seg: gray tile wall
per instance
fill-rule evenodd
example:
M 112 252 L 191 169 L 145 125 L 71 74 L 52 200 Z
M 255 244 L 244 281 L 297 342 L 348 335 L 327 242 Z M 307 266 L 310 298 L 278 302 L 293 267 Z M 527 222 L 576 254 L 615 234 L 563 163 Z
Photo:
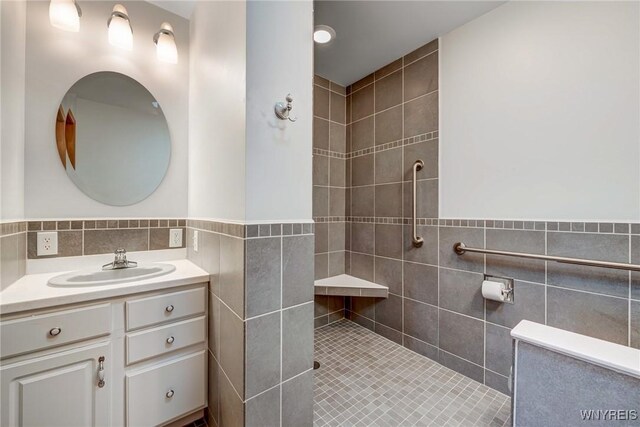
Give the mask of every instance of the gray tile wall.
M 346 89 L 319 76 L 314 76 L 313 167 L 313 215 L 315 222 L 315 279 L 324 278 L 345 273 L 345 259 L 346 249 L 345 238 L 348 226 L 346 219 L 348 212 L 347 148 L 346 141 L 347 136 L 346 123 L 347 118 Z M 315 327 L 323 326 L 344 317 L 344 299 L 318 296 L 315 301 Z
M 90 220 L 76 219 L 72 220 L 52 221 L 28 221 L 27 226 L 27 259 L 33 259 L 88 255 L 112 253 L 118 248 L 124 248 L 128 251 L 140 251 L 169 249 L 169 230 L 178 228 L 183 230 L 183 249 L 185 245 L 186 239 L 184 232 L 186 225 L 186 219 L 112 219 Z M 37 256 L 37 235 L 38 231 L 58 231 L 58 254 L 51 256 Z
M 9 223 L 4 223 L 0 224 L 0 291 L 25 275 L 26 267 L 26 256 L 27 252 L 26 245 L 26 222 L 13 222 Z
M 469 254 L 458 256 L 451 249 L 458 240 L 476 247 L 627 262 L 640 262 L 640 224 L 588 223 L 438 219 L 438 44 L 436 40 L 347 87 L 347 165 L 350 200 L 347 205 L 346 244 L 346 270 L 349 274 L 389 286 L 389 299 L 351 298 L 346 299 L 346 317 L 392 340 L 500 391 L 507 393 L 507 379 L 512 356 L 509 331 L 521 320 L 525 319 L 627 345 L 640 346 L 640 274 L 501 257 Z M 484 301 L 480 293 L 484 273 L 515 278 L 515 305 Z M 426 165 L 418 174 L 418 234 L 426 240 L 422 248 L 413 248 L 410 237 L 411 199 L 411 166 L 416 159 L 422 159 Z
M 351 252 L 352 258 L 368 256 L 373 262 L 354 271 L 352 262 L 352 274 L 390 285 L 390 299 L 354 298 L 347 300 L 347 316 L 358 323 L 445 365 L 507 394 L 507 379 L 512 360 L 510 331 L 519 321 L 525 319 L 640 349 L 640 284 L 634 274 L 624 271 L 569 266 L 550 262 L 474 254 L 456 255 L 451 248 L 459 241 L 474 247 L 622 262 L 637 262 L 640 257 L 640 228 L 635 224 L 596 224 L 595 232 L 579 231 L 558 231 L 566 228 L 565 223 L 524 221 L 452 220 L 429 220 L 430 225 L 420 227 L 420 232 L 425 238 L 424 246 L 417 250 L 406 244 L 400 257 L 381 257 L 377 255 Z M 515 301 L 513 305 L 484 300 L 480 292 L 484 274 L 515 278 Z M 607 231 L 608 225 L 612 225 L 619 233 Z M 584 223 L 572 223 L 580 230 Z M 410 242 L 406 233 L 403 241 Z
M 347 165 L 350 200 L 347 208 L 349 224 L 346 237 L 346 265 L 348 274 L 388 286 L 390 294 L 387 299 L 363 298 L 346 298 L 346 314 L 350 319 L 400 344 L 438 360 L 438 248 L 431 243 L 437 240 L 437 228 L 425 225 L 437 217 L 438 185 L 438 45 L 436 40 L 347 87 Z M 418 174 L 418 216 L 422 219 L 419 234 L 425 238 L 425 246 L 417 251 L 411 244 L 408 218 L 411 214 L 411 184 L 413 163 L 419 159 L 425 161 L 425 166 Z
M 609 425 L 613 422 L 621 425 L 640 426 L 640 420 L 637 416 L 640 385 L 640 379 L 573 358 L 522 342 L 518 342 L 517 357 L 517 398 L 514 404 L 514 425 L 529 426 L 535 425 L 546 426 L 560 426 Z M 614 419 L 609 413 L 609 419 L 597 418 L 589 420 L 582 419 L 584 411 L 615 410 Z
M 234 426 L 272 425 L 293 426 L 311 425 L 313 417 L 313 255 L 314 241 L 312 224 L 281 224 L 249 225 L 233 232 L 237 235 L 225 234 L 225 227 L 204 221 L 189 221 L 187 231 L 187 257 L 210 274 L 209 301 L 209 425 Z M 198 231 L 198 252 L 193 249 L 194 231 Z

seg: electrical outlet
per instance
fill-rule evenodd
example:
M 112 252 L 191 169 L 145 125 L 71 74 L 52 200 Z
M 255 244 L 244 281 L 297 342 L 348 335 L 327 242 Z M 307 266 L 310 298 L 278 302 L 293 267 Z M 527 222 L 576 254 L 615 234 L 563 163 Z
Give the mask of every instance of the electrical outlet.
M 52 232 L 37 232 L 37 256 L 43 256 L 58 255 L 58 235 L 56 231 Z
M 170 229 L 169 240 L 169 247 L 172 248 L 178 247 L 182 247 L 182 229 Z
M 199 235 L 198 230 L 194 230 L 193 233 L 193 240 L 192 238 L 193 250 L 196 252 L 198 252 L 198 237 Z

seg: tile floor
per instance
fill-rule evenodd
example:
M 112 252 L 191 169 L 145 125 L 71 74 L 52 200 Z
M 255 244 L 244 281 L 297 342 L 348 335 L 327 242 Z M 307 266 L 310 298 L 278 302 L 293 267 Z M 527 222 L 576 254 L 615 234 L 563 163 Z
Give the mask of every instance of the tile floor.
M 388 340 L 348 320 L 344 320 L 315 330 L 315 359 L 322 365 L 315 371 L 314 410 L 314 426 L 511 426 L 509 397 Z

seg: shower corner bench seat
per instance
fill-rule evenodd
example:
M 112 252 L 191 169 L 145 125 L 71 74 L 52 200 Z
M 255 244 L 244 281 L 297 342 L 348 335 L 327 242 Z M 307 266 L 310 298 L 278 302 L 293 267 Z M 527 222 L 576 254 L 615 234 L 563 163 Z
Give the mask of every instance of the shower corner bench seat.
M 388 287 L 381 285 L 345 274 L 342 274 L 322 279 L 315 280 L 315 295 L 331 295 L 344 296 L 367 297 L 371 297 L 388 298 Z

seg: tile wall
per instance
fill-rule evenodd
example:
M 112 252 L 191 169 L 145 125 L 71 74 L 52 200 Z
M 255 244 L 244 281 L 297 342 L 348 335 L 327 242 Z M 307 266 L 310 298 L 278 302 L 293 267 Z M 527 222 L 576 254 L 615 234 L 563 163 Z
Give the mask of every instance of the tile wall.
M 209 304 L 209 425 L 251 425 L 290 426 L 311 425 L 313 417 L 313 250 L 314 241 L 312 224 L 267 224 L 247 226 L 188 220 L 187 225 L 187 246 L 188 258 L 210 273 Z M 193 236 L 198 231 L 198 250 L 194 251 Z
M 615 406 L 621 409 L 615 419 L 622 425 L 638 425 L 637 408 L 639 399 L 640 379 L 632 375 L 626 374 L 537 346 L 520 340 L 518 344 L 517 363 L 517 379 L 514 389 L 518 397 L 514 402 L 513 415 L 513 426 L 578 426 L 590 423 L 584 419 L 585 408 L 596 408 L 602 406 L 604 402 L 615 402 Z M 579 391 L 567 395 L 574 390 Z M 611 422 L 607 420 L 601 424 Z
M 636 263 L 640 262 L 640 224 L 586 223 L 438 219 L 438 44 L 435 40 L 348 87 L 346 100 L 347 128 L 345 267 L 348 274 L 389 286 L 389 299 L 347 298 L 346 313 L 348 318 L 390 339 L 487 385 L 506 393 L 511 357 L 510 331 L 520 320 L 525 319 L 631 346 L 640 347 L 640 276 L 624 271 L 608 270 L 494 256 L 467 254 L 458 257 L 451 248 L 458 240 L 475 247 Z M 485 302 L 481 295 L 483 273 L 515 278 L 515 305 Z M 418 234 L 426 241 L 421 248 L 413 248 L 410 233 L 412 164 L 419 158 L 426 164 L 418 174 Z
M 26 236 L 27 223 L 22 221 L 16 222 L 4 223 L 0 224 L 0 290 L 8 286 L 20 278 L 25 274 L 26 268 L 27 239 Z
M 521 221 L 455 220 L 439 219 L 419 227 L 418 234 L 425 237 L 425 245 L 415 250 L 407 243 L 400 259 L 375 259 L 375 266 L 366 273 L 377 282 L 386 282 L 387 265 L 396 265 L 398 279 L 393 285 L 395 290 L 388 300 L 354 298 L 348 301 L 348 316 L 353 320 L 405 346 L 485 384 L 507 393 L 507 380 L 512 357 L 510 331 L 519 321 L 525 319 L 633 347 L 640 348 L 640 276 L 625 271 L 609 270 L 498 256 L 487 256 L 475 254 L 456 255 L 452 249 L 454 243 L 461 241 L 473 247 L 623 262 L 640 262 L 640 234 L 640 224 L 593 224 Z M 515 278 L 515 301 L 513 305 L 484 300 L 480 292 L 484 274 Z M 424 251 L 425 257 L 414 256 Z
M 347 136 L 346 119 L 346 92 L 345 88 L 316 75 L 314 81 L 313 166 L 313 215 L 315 222 L 315 279 L 324 278 L 345 273 L 345 259 L 346 251 L 345 240 L 348 230 L 347 214 L 348 198 L 347 168 L 348 162 L 346 140 Z M 316 328 L 341 319 L 344 315 L 344 297 L 315 296 L 315 322 Z
M 88 220 L 77 220 L 47 221 L 28 221 L 27 226 L 27 259 L 34 259 L 89 255 L 113 253 L 117 248 L 125 248 L 128 252 L 139 251 L 169 249 L 169 229 L 183 229 L 182 249 L 186 241 L 184 234 L 186 219 L 110 219 Z M 37 235 L 38 231 L 58 231 L 58 254 L 53 256 L 37 256 Z

